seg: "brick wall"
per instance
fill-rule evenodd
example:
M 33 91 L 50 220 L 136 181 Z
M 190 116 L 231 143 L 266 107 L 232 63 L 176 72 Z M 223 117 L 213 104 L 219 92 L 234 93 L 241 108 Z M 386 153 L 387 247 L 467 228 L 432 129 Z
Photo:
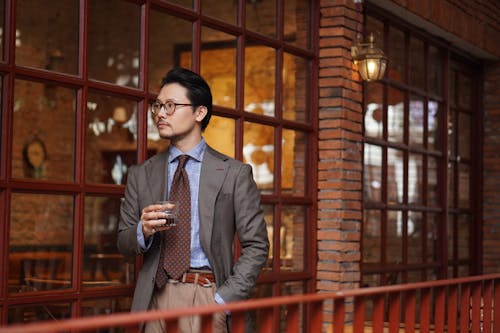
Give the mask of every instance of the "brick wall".
M 359 267 L 360 253 L 360 234 L 362 215 L 362 89 L 357 73 L 353 71 L 350 50 L 355 33 L 357 19 L 362 18 L 357 13 L 352 1 L 320 1 L 321 13 L 319 37 L 319 136 L 318 191 L 318 223 L 317 242 L 318 252 L 317 275 L 317 292 L 326 292 L 357 287 L 360 279 Z M 327 306 L 325 318 L 330 318 L 332 308 Z M 350 312 L 351 305 L 347 305 L 347 311 Z

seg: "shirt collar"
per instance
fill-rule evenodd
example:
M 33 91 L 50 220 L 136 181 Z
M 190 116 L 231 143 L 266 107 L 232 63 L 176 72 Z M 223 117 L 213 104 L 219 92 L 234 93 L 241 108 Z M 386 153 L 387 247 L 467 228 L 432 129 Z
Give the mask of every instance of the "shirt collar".
M 194 147 L 189 151 L 185 153 L 173 146 L 169 146 L 169 159 L 168 157 L 169 164 L 179 156 L 185 154 L 190 156 L 190 158 L 200 162 L 202 161 L 204 152 L 205 152 L 206 147 L 206 143 L 204 139 L 203 137 L 200 142 Z

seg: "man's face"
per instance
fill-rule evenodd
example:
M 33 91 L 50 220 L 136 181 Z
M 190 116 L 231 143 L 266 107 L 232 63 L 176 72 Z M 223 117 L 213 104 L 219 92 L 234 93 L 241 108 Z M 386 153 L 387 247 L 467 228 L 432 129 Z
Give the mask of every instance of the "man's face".
M 198 109 L 193 111 L 193 106 L 189 105 L 176 105 L 174 113 L 168 116 L 164 107 L 153 118 L 157 127 L 160 137 L 173 140 L 177 140 L 194 135 L 198 135 L 201 124 L 200 113 Z M 165 104 L 168 102 L 172 102 L 178 104 L 191 104 L 187 96 L 187 89 L 176 83 L 171 83 L 162 87 L 157 98 L 160 103 Z

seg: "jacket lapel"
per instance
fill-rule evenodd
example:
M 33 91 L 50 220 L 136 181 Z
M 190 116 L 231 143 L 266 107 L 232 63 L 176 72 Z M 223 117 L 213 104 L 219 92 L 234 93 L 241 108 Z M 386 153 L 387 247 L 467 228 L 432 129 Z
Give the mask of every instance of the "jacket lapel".
M 199 198 L 200 228 L 200 241 L 203 248 L 210 249 L 211 238 L 213 226 L 215 201 L 225 179 L 228 169 L 228 165 L 225 161 L 227 157 L 215 151 L 211 148 L 207 146 L 203 159 L 200 178 Z

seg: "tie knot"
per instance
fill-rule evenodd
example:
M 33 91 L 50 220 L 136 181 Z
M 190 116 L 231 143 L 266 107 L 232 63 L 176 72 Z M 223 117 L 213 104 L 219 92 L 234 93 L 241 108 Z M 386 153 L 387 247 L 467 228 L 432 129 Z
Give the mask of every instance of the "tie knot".
M 185 165 L 188 159 L 189 159 L 189 155 L 180 155 L 178 158 L 179 163 L 178 167 L 180 168 L 184 168 Z

